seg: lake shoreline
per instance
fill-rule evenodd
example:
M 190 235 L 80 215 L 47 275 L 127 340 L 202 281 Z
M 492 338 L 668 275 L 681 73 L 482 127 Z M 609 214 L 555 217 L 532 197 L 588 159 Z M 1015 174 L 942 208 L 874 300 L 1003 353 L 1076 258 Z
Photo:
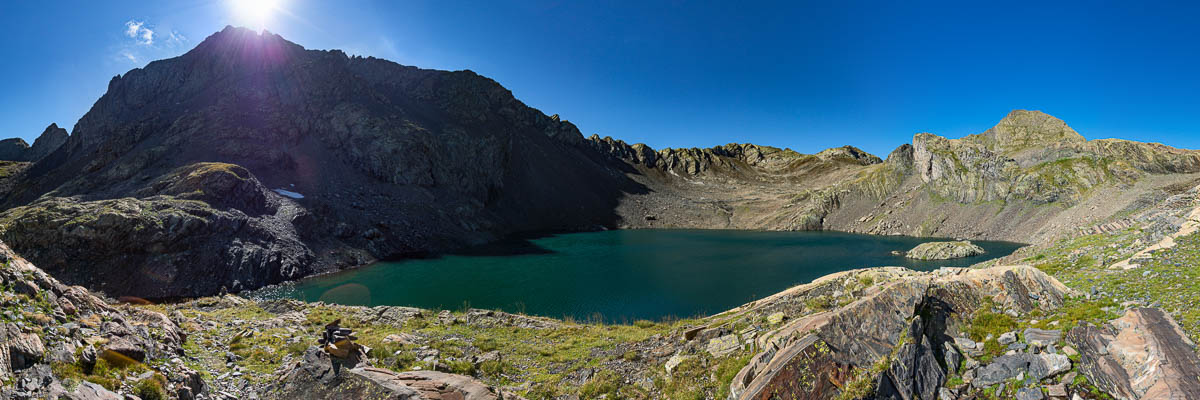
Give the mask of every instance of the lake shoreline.
M 258 289 L 245 295 L 263 299 L 284 298 L 363 306 L 407 306 L 431 309 L 486 308 L 553 318 L 593 319 L 598 312 L 605 320 L 659 319 L 710 315 L 831 273 L 862 268 L 896 266 L 924 272 L 946 266 L 962 267 L 1005 256 L 1026 245 L 1012 242 L 982 241 L 990 251 L 982 256 L 951 260 L 917 261 L 895 255 L 918 244 L 945 239 L 886 235 L 869 235 L 831 231 L 757 231 L 714 229 L 634 229 L 525 235 L 434 256 L 379 263 Z

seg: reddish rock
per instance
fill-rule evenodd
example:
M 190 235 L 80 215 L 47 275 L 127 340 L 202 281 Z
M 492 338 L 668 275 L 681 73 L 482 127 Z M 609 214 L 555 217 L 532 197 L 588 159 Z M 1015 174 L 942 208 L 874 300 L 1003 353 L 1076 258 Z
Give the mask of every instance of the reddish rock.
M 1070 330 L 1068 340 L 1078 348 L 1081 360 L 1079 370 L 1096 386 L 1119 399 L 1200 399 L 1200 361 L 1195 352 L 1195 346 L 1170 316 L 1155 308 L 1138 308 L 1127 311 L 1125 315 L 1101 327 L 1083 325 Z

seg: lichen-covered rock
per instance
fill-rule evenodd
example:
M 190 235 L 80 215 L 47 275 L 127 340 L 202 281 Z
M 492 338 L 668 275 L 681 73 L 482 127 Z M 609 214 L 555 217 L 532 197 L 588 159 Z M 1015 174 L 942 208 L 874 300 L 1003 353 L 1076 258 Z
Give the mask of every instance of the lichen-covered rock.
M 950 241 L 948 242 L 932 242 L 922 243 L 906 253 L 907 258 L 922 260 L 944 260 L 971 257 L 987 253 L 983 248 L 968 241 Z
M 737 335 L 731 334 L 711 339 L 707 345 L 706 350 L 715 357 L 722 357 L 727 355 L 738 349 L 740 345 Z

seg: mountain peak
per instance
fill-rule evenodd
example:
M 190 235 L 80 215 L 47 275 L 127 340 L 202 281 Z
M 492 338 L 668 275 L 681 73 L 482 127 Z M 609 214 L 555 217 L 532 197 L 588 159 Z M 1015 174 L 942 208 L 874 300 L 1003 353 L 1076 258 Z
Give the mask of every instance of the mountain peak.
M 207 37 L 188 53 L 199 52 L 209 54 L 231 53 L 236 54 L 244 54 L 250 52 L 263 53 L 261 52 L 277 53 L 283 50 L 290 49 L 303 50 L 303 47 L 267 30 L 257 31 L 244 27 L 237 27 L 228 24 L 225 28 Z
M 826 160 L 842 160 L 863 165 L 869 165 L 881 163 L 881 159 L 856 147 L 847 145 L 846 146 L 831 148 L 819 152 L 816 156 Z
M 28 155 L 29 161 L 37 161 L 45 157 L 60 147 L 67 141 L 69 134 L 65 129 L 61 128 L 55 123 L 51 123 L 35 140 L 31 147 Z
M 1002 151 L 1011 151 L 1036 146 L 1052 144 L 1085 142 L 1086 139 L 1067 125 L 1064 121 L 1043 112 L 1035 110 L 1024 110 L 1018 109 L 1011 112 L 993 127 L 977 136 L 986 143 L 993 146 Z

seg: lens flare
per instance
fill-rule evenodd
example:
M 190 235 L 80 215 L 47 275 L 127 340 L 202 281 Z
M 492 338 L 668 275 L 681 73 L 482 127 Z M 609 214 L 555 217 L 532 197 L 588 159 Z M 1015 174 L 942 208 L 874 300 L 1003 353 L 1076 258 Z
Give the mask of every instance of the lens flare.
M 256 29 L 265 29 L 272 21 L 274 17 L 281 9 L 281 0 L 229 0 L 230 7 L 235 23 Z

